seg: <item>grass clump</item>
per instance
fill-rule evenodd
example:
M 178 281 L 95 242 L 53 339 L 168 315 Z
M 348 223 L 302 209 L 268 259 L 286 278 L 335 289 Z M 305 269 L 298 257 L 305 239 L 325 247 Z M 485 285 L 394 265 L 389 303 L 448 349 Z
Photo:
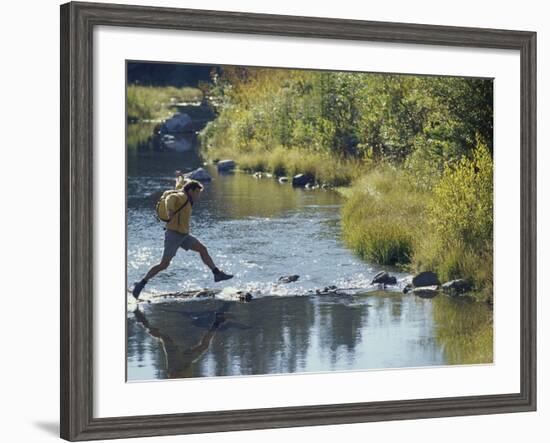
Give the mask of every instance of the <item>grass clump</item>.
M 388 166 L 378 166 L 363 176 L 352 188 L 342 211 L 342 223 L 344 240 L 360 257 L 366 260 L 386 265 L 406 265 L 410 263 L 414 251 L 415 239 L 423 220 L 427 199 L 426 194 L 416 188 L 402 171 Z

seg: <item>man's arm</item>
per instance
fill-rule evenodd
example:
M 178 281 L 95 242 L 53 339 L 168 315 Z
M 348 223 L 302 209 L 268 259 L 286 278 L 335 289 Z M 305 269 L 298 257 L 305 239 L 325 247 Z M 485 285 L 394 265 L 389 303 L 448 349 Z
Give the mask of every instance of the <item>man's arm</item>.
M 175 190 L 179 190 L 183 189 L 184 186 L 186 181 L 182 171 L 177 170 L 176 172 L 175 170 L 176 180 Z

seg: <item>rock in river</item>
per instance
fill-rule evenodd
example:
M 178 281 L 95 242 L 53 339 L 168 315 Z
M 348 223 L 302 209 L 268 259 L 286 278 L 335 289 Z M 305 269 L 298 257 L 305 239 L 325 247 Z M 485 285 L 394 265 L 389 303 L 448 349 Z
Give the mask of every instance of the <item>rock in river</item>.
M 217 163 L 217 166 L 218 172 L 222 172 L 229 171 L 233 170 L 236 166 L 235 161 L 231 160 L 222 160 Z
M 252 294 L 249 292 L 241 291 L 237 291 L 238 297 L 239 297 L 239 301 L 250 302 L 253 298 Z
M 396 277 L 392 276 L 391 276 L 385 271 L 381 271 L 375 275 L 371 283 L 372 284 L 396 285 L 397 281 Z
M 281 177 L 278 179 L 279 183 L 287 183 L 289 179 L 287 178 L 289 177 Z
M 472 289 L 472 284 L 470 281 L 463 279 L 457 279 L 455 280 L 449 281 L 443 284 L 442 287 L 443 290 L 451 295 L 457 295 L 457 294 L 469 291 Z
M 413 294 L 422 298 L 432 298 L 438 295 L 439 291 L 438 290 L 438 286 L 434 285 L 433 286 L 417 287 L 412 290 Z
M 313 177 L 309 174 L 298 174 L 293 177 L 292 181 L 292 185 L 298 187 L 304 187 L 309 183 L 313 182 Z
M 440 283 L 436 274 L 430 271 L 422 272 L 413 277 L 412 282 L 414 287 L 439 286 Z
M 202 168 L 199 168 L 197 169 L 185 174 L 184 175 L 185 178 L 190 179 L 201 181 L 209 181 L 213 179 L 210 175 L 206 170 Z
M 192 119 L 188 114 L 184 113 L 177 113 L 163 123 L 160 129 L 162 134 L 171 133 L 180 133 L 185 132 L 191 130 L 192 124 Z
M 299 275 L 289 275 L 285 276 L 281 276 L 278 281 L 281 283 L 289 283 L 297 281 L 299 279 Z

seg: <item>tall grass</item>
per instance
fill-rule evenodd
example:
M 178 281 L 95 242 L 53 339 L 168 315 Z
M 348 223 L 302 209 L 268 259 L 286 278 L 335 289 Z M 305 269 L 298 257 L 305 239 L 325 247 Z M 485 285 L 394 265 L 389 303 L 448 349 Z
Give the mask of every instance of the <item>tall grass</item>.
M 169 86 L 165 87 L 158 87 L 134 85 L 127 86 L 127 116 L 130 121 L 155 120 L 167 118 L 174 112 L 170 107 L 171 104 L 182 102 L 196 102 L 202 100 L 203 95 L 200 89 L 189 87 L 178 88 Z
M 416 238 L 419 234 L 424 221 L 424 215 L 428 195 L 414 186 L 402 171 L 388 166 L 379 165 L 361 177 L 348 193 L 348 198 L 342 210 L 342 222 L 344 239 L 347 245 L 361 257 L 369 261 L 387 265 L 406 265 L 411 262 Z

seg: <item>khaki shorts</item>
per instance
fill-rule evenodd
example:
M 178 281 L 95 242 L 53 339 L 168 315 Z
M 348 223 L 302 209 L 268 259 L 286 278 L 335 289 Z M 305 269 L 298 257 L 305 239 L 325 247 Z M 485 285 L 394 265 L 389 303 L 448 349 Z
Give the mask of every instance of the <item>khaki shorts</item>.
M 188 250 L 196 244 L 199 243 L 199 240 L 190 234 L 183 234 L 176 231 L 166 229 L 165 234 L 163 259 L 171 259 L 175 256 L 177 251 L 181 246 L 184 250 Z

